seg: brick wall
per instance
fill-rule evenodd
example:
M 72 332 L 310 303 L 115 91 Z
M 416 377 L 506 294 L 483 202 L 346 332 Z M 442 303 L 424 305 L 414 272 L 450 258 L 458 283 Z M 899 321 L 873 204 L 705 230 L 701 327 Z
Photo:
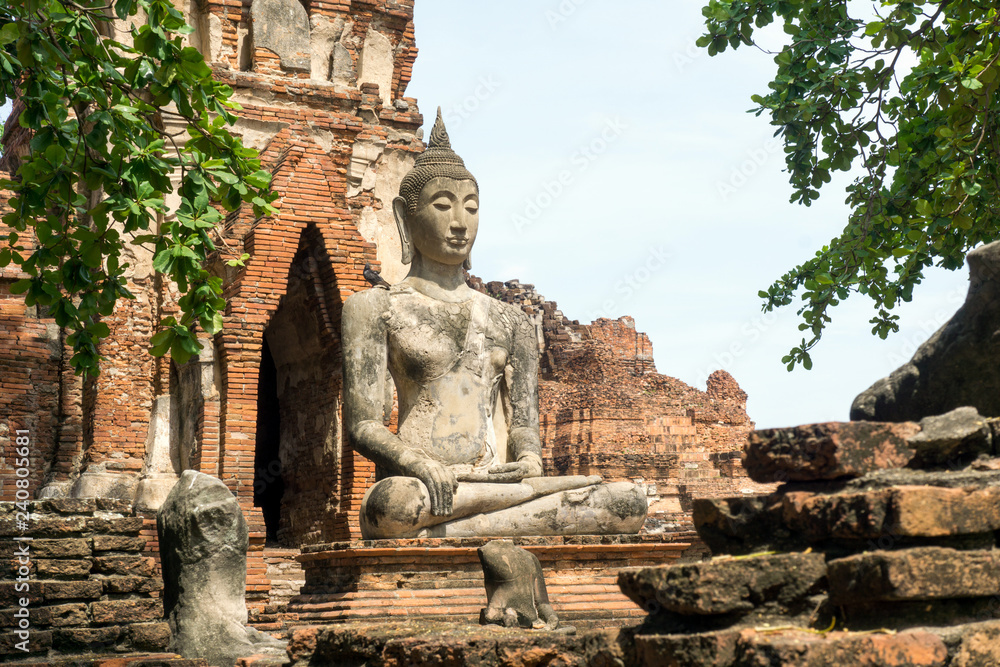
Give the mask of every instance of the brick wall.
M 63 360 L 63 347 L 61 334 L 53 319 L 44 316 L 44 308 L 25 306 L 23 295 L 10 293 L 10 286 L 16 281 L 26 277 L 12 265 L 0 269 L 0 417 L 0 501 L 15 501 L 18 479 L 24 487 L 33 491 L 42 487 L 47 471 L 63 463 L 57 457 L 55 444 L 60 437 L 62 410 L 60 391 L 60 372 Z M 18 478 L 16 474 L 17 463 L 23 459 L 16 451 L 25 446 L 29 449 L 28 478 Z M 9 211 L 7 203 L 10 194 L 0 190 L 0 216 Z M 12 230 L 0 222 L 0 237 L 6 238 Z M 31 252 L 31 238 L 20 241 Z M 0 172 L 0 178 L 7 178 L 8 174 Z M 22 439 L 20 447 L 16 442 L 19 435 Z M 73 424 L 67 424 L 67 431 L 71 430 Z
M 102 499 L 32 501 L 25 507 L 8 502 L 0 503 L 0 610 L 0 661 L 31 656 L 39 660 L 51 660 L 62 656 L 96 652 L 163 651 L 171 637 L 159 596 L 163 584 L 152 557 L 142 554 L 148 542 L 142 535 L 143 518 L 131 516 L 131 506 L 118 500 Z M 15 646 L 22 640 L 14 633 L 26 624 L 29 638 L 27 654 Z M 30 513 L 27 531 L 18 530 L 17 520 L 25 508 Z M 22 613 L 22 600 L 27 600 L 27 614 Z

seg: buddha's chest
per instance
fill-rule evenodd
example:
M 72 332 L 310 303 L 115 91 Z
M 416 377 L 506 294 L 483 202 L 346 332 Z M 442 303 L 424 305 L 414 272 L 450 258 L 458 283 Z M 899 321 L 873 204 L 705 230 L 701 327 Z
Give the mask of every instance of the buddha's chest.
M 488 312 L 477 314 L 472 301 L 450 303 L 433 300 L 418 294 L 405 294 L 392 296 L 392 310 L 388 322 L 388 355 L 389 367 L 397 378 L 421 384 L 440 378 L 462 367 L 482 377 L 491 377 L 502 373 L 510 353 L 511 335 L 502 330 Z

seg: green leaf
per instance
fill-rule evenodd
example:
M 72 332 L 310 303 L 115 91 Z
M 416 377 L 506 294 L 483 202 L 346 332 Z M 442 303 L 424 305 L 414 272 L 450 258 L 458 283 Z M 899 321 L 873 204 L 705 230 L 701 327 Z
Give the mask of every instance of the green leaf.
M 961 183 L 964 192 L 970 196 L 976 196 L 982 190 L 982 186 L 980 183 L 974 182 L 971 183 L 967 181 L 963 180 Z
M 12 22 L 5 25 L 0 29 L 0 46 L 5 46 L 13 42 L 19 38 L 19 32 L 17 24 Z
M 45 150 L 45 159 L 54 166 L 58 166 L 62 165 L 66 157 L 66 151 L 56 144 L 50 144 Z

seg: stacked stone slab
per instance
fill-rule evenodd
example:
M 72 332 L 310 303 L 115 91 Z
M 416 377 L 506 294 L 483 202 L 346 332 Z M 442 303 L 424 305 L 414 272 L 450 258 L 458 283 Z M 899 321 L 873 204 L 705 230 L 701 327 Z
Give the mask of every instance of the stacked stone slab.
M 162 621 L 161 578 L 154 568 L 154 559 L 143 553 L 147 541 L 140 536 L 144 519 L 132 516 L 132 506 L 117 499 L 52 499 L 27 503 L 29 518 L 26 531 L 19 530 L 17 520 L 26 507 L 10 502 L 0 503 L 0 555 L 3 567 L 0 573 L 0 662 L 29 658 L 36 662 L 57 662 L 63 657 L 98 653 L 163 652 L 170 640 L 169 626 Z M 13 631 L 22 619 L 14 617 L 22 598 L 28 599 L 29 644 L 27 653 L 14 646 L 20 641 Z M 28 574 L 19 569 L 27 562 Z M 21 545 L 27 545 L 27 556 Z
M 700 563 L 659 566 L 619 575 L 621 590 L 651 613 L 633 637 L 638 664 L 677 666 L 866 665 L 986 666 L 1000 664 L 1000 489 L 1000 419 L 984 419 L 973 408 L 961 408 L 945 415 L 904 423 L 848 422 L 754 431 L 743 459 L 750 476 L 758 482 L 783 482 L 770 496 L 696 500 L 694 516 L 697 529 L 716 557 Z

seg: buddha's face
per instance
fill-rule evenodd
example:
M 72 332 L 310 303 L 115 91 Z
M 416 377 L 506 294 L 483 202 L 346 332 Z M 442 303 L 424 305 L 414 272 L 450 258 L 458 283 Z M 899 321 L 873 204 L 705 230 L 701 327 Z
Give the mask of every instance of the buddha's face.
M 416 211 L 408 217 L 408 227 L 414 250 L 425 258 L 447 265 L 462 264 L 469 256 L 478 231 L 478 219 L 479 199 L 476 184 L 470 180 L 460 180 L 444 177 L 434 177 L 424 186 L 417 201 Z

